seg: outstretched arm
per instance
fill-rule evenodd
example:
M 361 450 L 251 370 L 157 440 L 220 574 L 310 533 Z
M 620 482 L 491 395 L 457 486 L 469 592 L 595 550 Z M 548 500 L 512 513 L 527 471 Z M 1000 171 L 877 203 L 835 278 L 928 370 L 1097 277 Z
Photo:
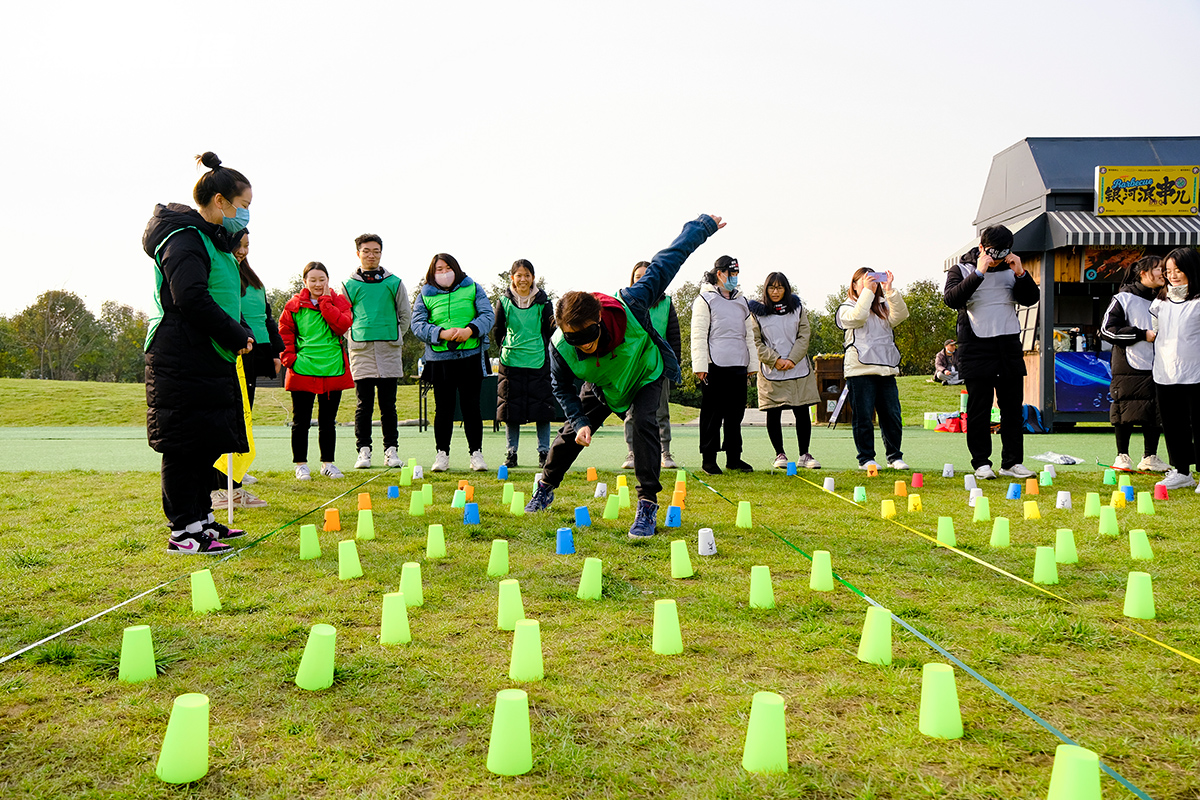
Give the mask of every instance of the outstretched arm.
M 663 294 L 690 254 L 725 224 L 719 216 L 701 214 L 696 220 L 686 223 L 680 235 L 665 249 L 655 254 L 644 276 L 633 286 L 622 290 L 622 295 L 630 305 L 639 304 L 648 309 Z

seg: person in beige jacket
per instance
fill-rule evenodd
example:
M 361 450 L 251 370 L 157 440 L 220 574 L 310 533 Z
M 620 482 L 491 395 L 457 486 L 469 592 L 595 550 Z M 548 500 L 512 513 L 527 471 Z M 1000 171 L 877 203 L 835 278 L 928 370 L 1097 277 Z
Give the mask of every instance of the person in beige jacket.
M 838 309 L 835 322 L 844 332 L 844 373 L 849 389 L 852 417 L 852 431 L 861 470 L 876 468 L 873 415 L 878 415 L 888 468 L 908 471 L 909 465 L 901 459 L 902 427 L 901 409 L 895 377 L 899 374 L 900 353 L 895 343 L 893 329 L 908 317 L 909 312 L 902 296 L 893 286 L 894 275 L 890 272 L 880 273 L 864 267 L 857 270 L 852 277 L 847 299 Z
M 774 468 L 786 468 L 788 464 L 782 437 L 782 413 L 789 408 L 794 416 L 799 455 L 795 463 L 800 468 L 819 469 L 821 465 L 809 451 L 811 439 L 811 423 L 809 407 L 819 401 L 816 380 L 808 354 L 811 331 L 809 317 L 799 298 L 792 293 L 789 281 L 782 272 L 772 272 L 765 278 L 762 301 L 749 300 L 755 343 L 760 365 L 757 381 L 759 408 L 766 412 L 768 434 L 776 452 Z

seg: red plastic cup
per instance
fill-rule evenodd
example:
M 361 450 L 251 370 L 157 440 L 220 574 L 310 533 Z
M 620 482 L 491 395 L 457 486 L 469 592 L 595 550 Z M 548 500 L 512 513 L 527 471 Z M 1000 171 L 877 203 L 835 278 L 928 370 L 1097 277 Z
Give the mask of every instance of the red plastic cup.
M 913 473 L 911 477 L 911 484 L 913 488 L 923 488 L 923 473 Z
M 1155 483 L 1153 498 L 1155 500 L 1168 500 L 1168 491 L 1166 487 Z

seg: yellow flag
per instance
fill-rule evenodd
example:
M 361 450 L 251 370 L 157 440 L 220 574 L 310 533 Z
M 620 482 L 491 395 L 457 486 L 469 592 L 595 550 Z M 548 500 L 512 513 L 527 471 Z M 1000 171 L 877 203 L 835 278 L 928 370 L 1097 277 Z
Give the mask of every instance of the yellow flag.
M 244 414 L 244 420 L 248 444 L 248 453 L 234 453 L 232 459 L 232 476 L 234 480 L 240 482 L 248 471 L 255 458 L 255 447 L 252 428 L 252 415 L 245 378 L 243 358 L 238 356 L 236 364 Z M 223 473 L 228 474 L 228 458 L 224 454 L 216 460 L 214 467 Z

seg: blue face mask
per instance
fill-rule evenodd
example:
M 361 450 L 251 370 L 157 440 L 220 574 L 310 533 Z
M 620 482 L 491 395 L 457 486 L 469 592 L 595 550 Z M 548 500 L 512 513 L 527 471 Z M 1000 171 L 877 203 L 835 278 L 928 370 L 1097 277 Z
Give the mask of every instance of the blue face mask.
M 223 217 L 222 224 L 225 229 L 231 233 L 237 233 L 248 227 L 250 215 L 248 209 L 239 207 L 235 208 L 235 217 Z
M 737 288 L 738 284 L 738 275 L 729 275 L 724 284 L 725 290 L 731 292 Z

